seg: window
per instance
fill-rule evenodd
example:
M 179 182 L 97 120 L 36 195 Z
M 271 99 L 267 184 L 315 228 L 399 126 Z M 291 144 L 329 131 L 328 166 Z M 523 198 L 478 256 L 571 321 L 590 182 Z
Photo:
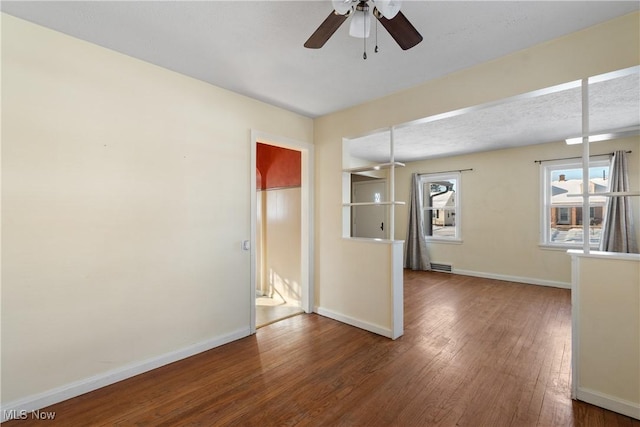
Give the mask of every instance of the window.
M 589 216 L 583 220 L 583 197 L 570 196 L 574 194 L 581 194 L 583 190 L 582 167 L 581 162 L 571 161 L 557 161 L 548 163 L 542 166 L 542 194 L 543 200 L 542 207 L 541 244 L 546 246 L 563 247 L 583 247 L 583 224 L 584 220 L 588 221 L 589 227 L 589 244 L 594 247 L 599 246 L 602 223 L 604 218 L 606 203 L 606 196 L 589 196 Z M 608 190 L 609 162 L 605 160 L 591 161 L 589 169 L 588 193 L 602 193 Z
M 426 174 L 421 176 L 423 211 L 423 222 L 426 239 L 431 240 L 456 241 L 461 240 L 460 229 L 460 173 L 448 173 L 446 174 Z
M 570 224 L 570 216 L 569 218 L 571 208 L 561 207 L 557 208 L 556 207 L 557 217 L 557 223 L 560 224 Z

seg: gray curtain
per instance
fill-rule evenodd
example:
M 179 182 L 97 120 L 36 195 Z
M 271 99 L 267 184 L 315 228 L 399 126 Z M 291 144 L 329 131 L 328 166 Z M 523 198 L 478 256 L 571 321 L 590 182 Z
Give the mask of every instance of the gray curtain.
M 409 208 L 409 216 L 406 241 L 405 242 L 404 267 L 414 270 L 431 270 L 430 261 L 427 252 L 426 242 L 421 212 L 422 208 L 422 194 L 419 174 L 415 173 L 412 175 Z
M 628 196 L 615 196 L 608 198 L 606 214 L 603 222 L 600 246 L 600 251 L 630 253 L 638 253 L 638 245 L 636 241 L 630 200 Z M 610 173 L 609 192 L 618 192 L 629 191 L 630 187 L 628 174 L 626 154 L 624 151 L 616 151 L 613 156 L 610 168 Z

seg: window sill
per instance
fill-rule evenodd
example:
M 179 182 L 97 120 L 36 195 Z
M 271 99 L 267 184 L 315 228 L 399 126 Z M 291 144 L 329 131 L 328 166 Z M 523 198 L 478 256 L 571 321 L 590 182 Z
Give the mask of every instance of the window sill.
M 545 250 L 550 250 L 555 251 L 566 252 L 569 250 L 581 250 L 583 249 L 582 245 L 578 246 L 572 245 L 573 246 L 565 245 L 558 245 L 542 244 L 538 244 L 539 248 Z M 591 245 L 590 250 L 598 250 L 598 246 L 592 246 Z
M 433 239 L 427 238 L 426 241 L 428 243 L 435 243 L 454 244 L 462 244 L 464 240 L 460 239 Z
M 375 243 L 384 244 L 404 244 L 404 240 L 397 240 L 385 239 L 375 238 L 355 237 L 350 237 L 346 236 L 341 238 L 344 240 L 355 242 Z

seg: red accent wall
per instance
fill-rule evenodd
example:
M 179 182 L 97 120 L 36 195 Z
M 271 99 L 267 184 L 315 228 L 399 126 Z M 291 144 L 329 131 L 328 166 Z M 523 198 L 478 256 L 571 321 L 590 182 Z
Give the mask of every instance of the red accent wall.
M 273 188 L 292 187 L 301 187 L 301 152 L 284 148 L 258 143 L 257 146 L 257 188 L 264 190 Z

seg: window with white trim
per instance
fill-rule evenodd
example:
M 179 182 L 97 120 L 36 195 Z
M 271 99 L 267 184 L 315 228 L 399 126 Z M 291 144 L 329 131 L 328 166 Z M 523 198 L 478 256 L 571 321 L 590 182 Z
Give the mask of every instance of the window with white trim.
M 589 196 L 589 217 L 583 218 L 583 196 L 572 196 L 583 193 L 582 165 L 580 161 L 572 160 L 568 161 L 564 160 L 545 163 L 541 165 L 542 205 L 541 220 L 541 245 L 563 248 L 583 247 L 583 221 L 588 221 L 590 246 L 595 248 L 599 245 L 602 225 L 606 208 L 606 196 Z M 609 160 L 599 160 L 590 162 L 589 172 L 588 193 L 607 193 L 609 173 Z
M 423 211 L 423 223 L 426 240 L 461 241 L 460 212 L 460 172 L 453 172 L 442 174 L 425 174 L 421 175 L 421 180 Z

